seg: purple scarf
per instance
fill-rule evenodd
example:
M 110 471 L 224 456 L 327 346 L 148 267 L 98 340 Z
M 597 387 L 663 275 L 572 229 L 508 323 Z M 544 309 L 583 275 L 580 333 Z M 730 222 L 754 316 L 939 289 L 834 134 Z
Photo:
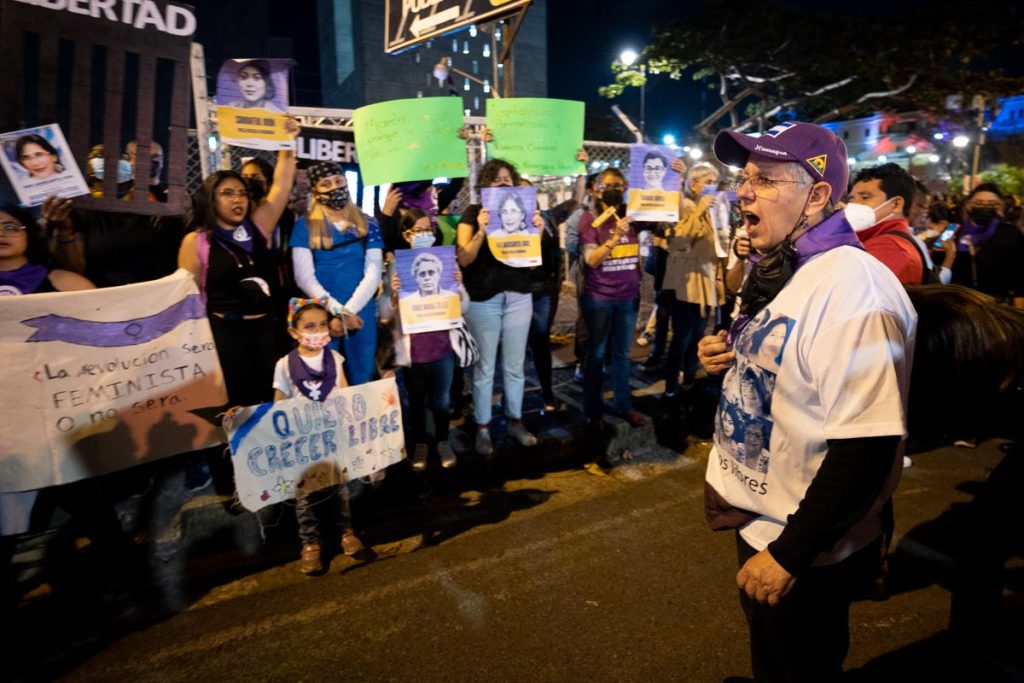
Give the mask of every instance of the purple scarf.
M 788 276 L 777 277 L 771 282 L 756 288 L 748 288 L 748 283 L 744 283 L 743 291 L 748 292 L 756 289 L 766 304 L 778 294 L 795 272 L 812 258 L 817 255 L 841 246 L 850 246 L 863 250 L 863 246 L 843 212 L 837 212 L 808 230 L 793 243 L 792 247 L 796 254 L 795 262 L 792 266 L 792 272 Z M 732 345 L 743 329 L 758 311 L 748 311 L 737 316 L 728 333 L 727 342 Z M 766 256 L 755 253 L 749 258 L 754 267 L 747 279 L 757 277 L 758 265 Z M 773 291 L 769 296 L 767 289 Z
M 996 216 L 986 227 L 979 226 L 967 219 L 962 223 L 960 228 L 957 232 L 957 249 L 958 253 L 967 253 L 969 250 L 968 245 L 963 241 L 964 237 L 969 236 L 972 243 L 976 247 L 981 245 L 994 235 L 1000 223 L 1001 219 Z
M 331 392 L 337 382 L 337 369 L 333 355 L 328 347 L 323 352 L 323 370 L 315 373 L 304 361 L 296 348 L 288 354 L 288 369 L 292 383 L 297 387 L 302 394 L 311 400 L 323 402 Z
M 437 228 L 438 207 L 436 198 L 432 192 L 432 184 L 421 181 L 414 181 L 405 183 L 396 183 L 395 187 L 402 193 L 402 204 L 409 209 L 421 209 L 430 219 L 432 227 Z
M 255 226 L 246 218 L 237 228 L 231 229 L 224 228 L 217 226 L 215 232 L 215 236 L 224 243 L 237 246 L 241 248 L 247 253 L 251 254 L 253 250 L 253 237 Z M 239 238 L 244 236 L 244 240 Z
M 14 295 L 16 289 L 18 294 L 34 294 L 48 276 L 49 270 L 42 266 L 27 263 L 22 266 L 11 271 L 0 271 L 0 295 Z

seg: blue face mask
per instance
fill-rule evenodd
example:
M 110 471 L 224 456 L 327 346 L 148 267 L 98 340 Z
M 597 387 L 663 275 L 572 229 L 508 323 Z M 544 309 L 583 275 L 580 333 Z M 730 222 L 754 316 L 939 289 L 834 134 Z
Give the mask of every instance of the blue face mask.
M 435 242 L 435 235 L 428 233 L 420 233 L 412 235 L 411 245 L 413 249 L 428 248 L 433 246 Z

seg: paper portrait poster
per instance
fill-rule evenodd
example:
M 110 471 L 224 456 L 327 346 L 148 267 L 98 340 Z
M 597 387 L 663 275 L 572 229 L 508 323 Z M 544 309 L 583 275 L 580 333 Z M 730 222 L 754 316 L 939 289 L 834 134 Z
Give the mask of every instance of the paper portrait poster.
M 452 245 L 419 249 L 401 249 L 394 251 L 395 271 L 402 285 L 399 291 L 399 310 L 403 333 L 407 334 L 451 329 L 459 326 L 461 315 L 461 305 L 458 285 L 455 279 L 455 271 L 458 267 L 455 255 L 455 249 Z
M 496 187 L 481 189 L 482 206 L 489 212 L 489 221 L 486 227 L 488 246 L 496 259 L 512 267 L 532 267 L 541 265 L 541 239 L 540 230 L 533 225 L 533 216 L 537 208 L 536 191 L 533 187 Z
M 288 107 L 288 72 L 293 62 L 289 59 L 257 59 L 233 59 L 225 61 L 218 72 L 216 101 L 218 105 L 218 130 L 223 141 L 231 145 L 270 150 L 294 148 L 294 142 L 285 131 L 283 125 Z
M 627 206 L 627 215 L 633 216 L 636 220 L 649 221 L 678 221 L 679 201 L 680 175 L 671 168 L 671 162 L 678 156 L 675 150 L 669 146 L 637 144 L 630 147 L 630 167 L 629 178 L 630 188 Z
M 25 206 L 40 206 L 49 196 L 74 197 L 88 194 L 88 187 L 79 167 L 73 157 L 59 125 L 53 124 L 0 134 L 1 149 L 0 162 L 20 201 Z

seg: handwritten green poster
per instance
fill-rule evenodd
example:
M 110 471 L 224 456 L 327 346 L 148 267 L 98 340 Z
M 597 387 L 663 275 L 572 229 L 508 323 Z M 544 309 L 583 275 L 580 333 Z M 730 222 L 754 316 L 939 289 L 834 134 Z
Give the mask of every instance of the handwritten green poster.
M 466 143 L 457 136 L 463 124 L 462 98 L 446 97 L 395 100 L 369 105 L 355 110 L 353 118 L 355 141 L 363 184 L 368 185 L 430 179 L 437 177 L 464 177 L 468 175 Z
M 534 175 L 577 175 L 587 172 L 583 164 L 575 160 L 578 150 L 582 147 L 584 126 L 584 102 L 538 98 L 504 98 L 487 100 L 487 125 L 495 138 L 488 148 L 488 158 L 501 158 L 515 165 L 519 172 Z

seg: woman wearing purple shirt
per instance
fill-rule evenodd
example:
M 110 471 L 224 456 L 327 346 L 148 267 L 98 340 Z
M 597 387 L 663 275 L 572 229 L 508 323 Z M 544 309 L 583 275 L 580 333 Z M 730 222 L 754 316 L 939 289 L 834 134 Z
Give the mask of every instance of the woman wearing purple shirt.
M 630 365 L 629 354 L 638 310 L 641 276 L 638 233 L 628 217 L 620 217 L 627 185 L 624 176 L 616 169 L 610 168 L 601 175 L 598 186 L 602 193 L 595 214 L 583 214 L 579 228 L 582 257 L 585 264 L 584 288 L 581 307 L 588 334 L 586 361 L 584 367 L 584 412 L 589 421 L 599 424 L 604 412 L 602 382 L 604 360 L 611 339 L 611 375 L 614 394 L 613 409 L 636 428 L 647 422 L 644 416 L 633 410 L 629 381 Z M 605 216 L 610 209 L 615 211 L 611 216 Z

